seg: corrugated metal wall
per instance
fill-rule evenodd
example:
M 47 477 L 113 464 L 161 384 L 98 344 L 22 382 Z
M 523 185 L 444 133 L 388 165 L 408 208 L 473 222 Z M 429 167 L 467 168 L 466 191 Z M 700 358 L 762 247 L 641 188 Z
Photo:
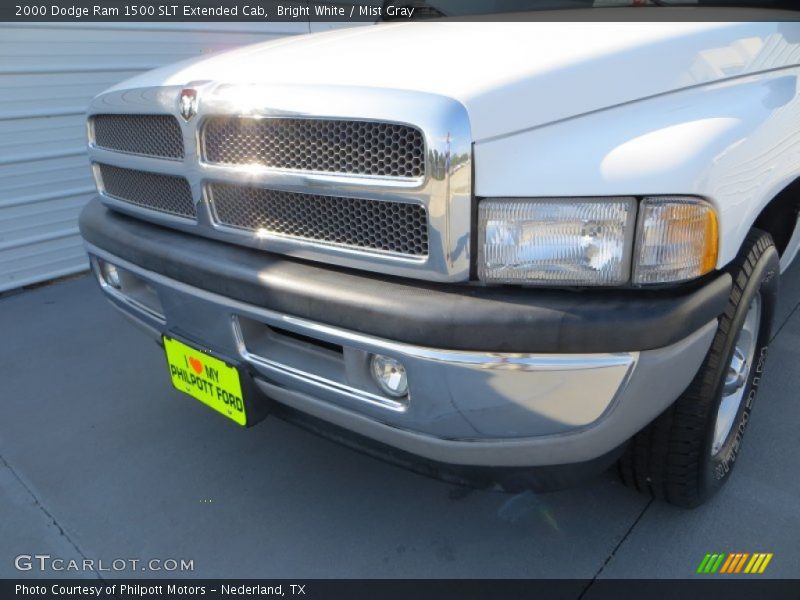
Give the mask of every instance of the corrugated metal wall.
M 77 230 L 77 216 L 81 208 L 91 197 L 93 189 L 85 148 L 85 111 L 91 97 L 113 84 L 146 70 L 192 56 L 308 30 L 308 23 L 252 23 L 156 23 L 128 24 L 114 23 L 0 24 L 0 292 L 86 269 L 86 259 Z

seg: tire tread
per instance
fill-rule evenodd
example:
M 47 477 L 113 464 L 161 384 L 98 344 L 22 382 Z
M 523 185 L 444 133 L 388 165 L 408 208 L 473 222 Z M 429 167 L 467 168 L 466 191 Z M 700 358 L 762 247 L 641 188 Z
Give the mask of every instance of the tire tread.
M 732 323 L 750 277 L 760 257 L 774 244 L 768 233 L 753 228 L 743 244 L 744 251 L 727 268 L 733 276 L 732 289 L 709 352 L 695 377 L 681 397 L 644 429 L 633 437 L 628 448 L 619 461 L 619 474 L 625 484 L 643 493 L 679 506 L 692 507 L 699 505 L 704 500 L 701 491 L 703 441 L 711 420 L 719 369 Z

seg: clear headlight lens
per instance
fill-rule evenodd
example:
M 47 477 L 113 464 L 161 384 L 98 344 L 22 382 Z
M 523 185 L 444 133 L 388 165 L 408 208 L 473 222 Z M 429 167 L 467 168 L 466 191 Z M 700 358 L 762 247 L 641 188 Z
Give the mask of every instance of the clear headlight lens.
M 656 197 L 643 199 L 639 211 L 636 247 L 634 255 L 633 284 L 668 283 L 696 278 L 713 270 L 717 262 L 718 242 L 718 226 L 716 214 L 710 204 L 702 199 L 678 197 Z
M 478 275 L 482 281 L 496 283 L 515 283 L 553 285 L 616 285 L 628 281 L 630 273 L 630 257 L 636 211 L 635 199 L 626 197 L 608 198 L 500 199 L 484 200 L 479 203 L 479 242 Z

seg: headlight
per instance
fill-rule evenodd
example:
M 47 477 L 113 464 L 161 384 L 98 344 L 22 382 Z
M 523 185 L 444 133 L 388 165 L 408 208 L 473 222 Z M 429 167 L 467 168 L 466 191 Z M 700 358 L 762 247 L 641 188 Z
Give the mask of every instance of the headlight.
M 481 281 L 497 283 L 517 283 L 551 285 L 616 285 L 629 281 L 631 249 L 636 211 L 635 198 L 622 197 L 618 198 L 542 199 L 511 199 L 483 200 L 479 205 L 479 253 L 478 274 Z
M 690 197 L 644 197 L 638 207 L 635 197 L 610 197 L 602 198 L 488 199 L 480 202 L 478 210 L 478 276 L 483 282 L 560 286 L 610 286 L 631 282 L 636 285 L 668 283 L 690 280 L 712 271 L 716 265 L 719 240 L 717 218 L 713 208 L 706 200 Z
M 716 215 L 711 205 L 702 199 L 675 197 L 644 198 L 640 207 L 636 246 L 634 257 L 633 282 L 637 284 L 665 283 L 692 279 L 710 272 L 716 266 L 718 246 L 718 227 Z

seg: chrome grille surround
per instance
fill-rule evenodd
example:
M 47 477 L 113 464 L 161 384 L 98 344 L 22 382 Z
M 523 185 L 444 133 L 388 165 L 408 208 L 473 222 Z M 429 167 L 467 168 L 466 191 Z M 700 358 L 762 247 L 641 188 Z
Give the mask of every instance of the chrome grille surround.
M 397 254 L 423 257 L 428 254 L 427 216 L 424 207 L 418 204 L 350 198 L 282 191 L 212 182 L 206 189 L 215 220 L 219 224 L 255 232 L 259 236 L 267 232 L 275 235 Z
M 116 152 L 89 144 L 91 162 L 186 178 L 198 213 L 196 221 L 122 201 L 104 192 L 98 181 L 102 201 L 115 210 L 186 232 L 230 243 L 338 266 L 431 281 L 465 281 L 469 280 L 472 198 L 472 140 L 466 108 L 454 99 L 428 93 L 337 86 L 249 85 L 196 82 L 181 86 L 164 86 L 118 90 L 97 96 L 90 106 L 89 115 L 104 114 L 179 114 L 179 100 L 182 88 L 195 88 L 199 100 L 197 115 L 189 121 L 178 118 L 186 153 L 182 161 Z M 207 119 L 217 117 L 317 119 L 395 123 L 412 127 L 423 133 L 425 149 L 425 173 L 419 178 L 341 173 L 313 172 L 272 168 L 259 165 L 226 165 L 206 163 L 201 156 L 201 130 Z M 255 232 L 221 222 L 205 192 L 212 183 L 248 186 L 268 190 L 325 197 L 409 204 L 422 207 L 427 217 L 427 254 L 406 254 L 375 248 L 288 235 L 267 229 Z
M 177 119 L 170 115 L 145 115 L 129 114 L 123 115 L 99 114 L 92 117 L 89 122 L 91 144 L 113 151 L 177 160 L 183 159 L 185 153 L 182 132 Z
M 195 220 L 197 216 L 196 208 L 188 181 L 185 178 L 138 170 L 118 167 L 95 162 L 96 179 L 101 183 L 103 193 L 116 199 L 146 209 Z
M 258 165 L 276 169 L 418 179 L 425 174 L 425 146 L 422 132 L 411 126 L 385 122 L 304 118 L 251 118 L 214 116 L 206 119 L 200 132 L 202 159 L 211 164 L 240 165 Z

